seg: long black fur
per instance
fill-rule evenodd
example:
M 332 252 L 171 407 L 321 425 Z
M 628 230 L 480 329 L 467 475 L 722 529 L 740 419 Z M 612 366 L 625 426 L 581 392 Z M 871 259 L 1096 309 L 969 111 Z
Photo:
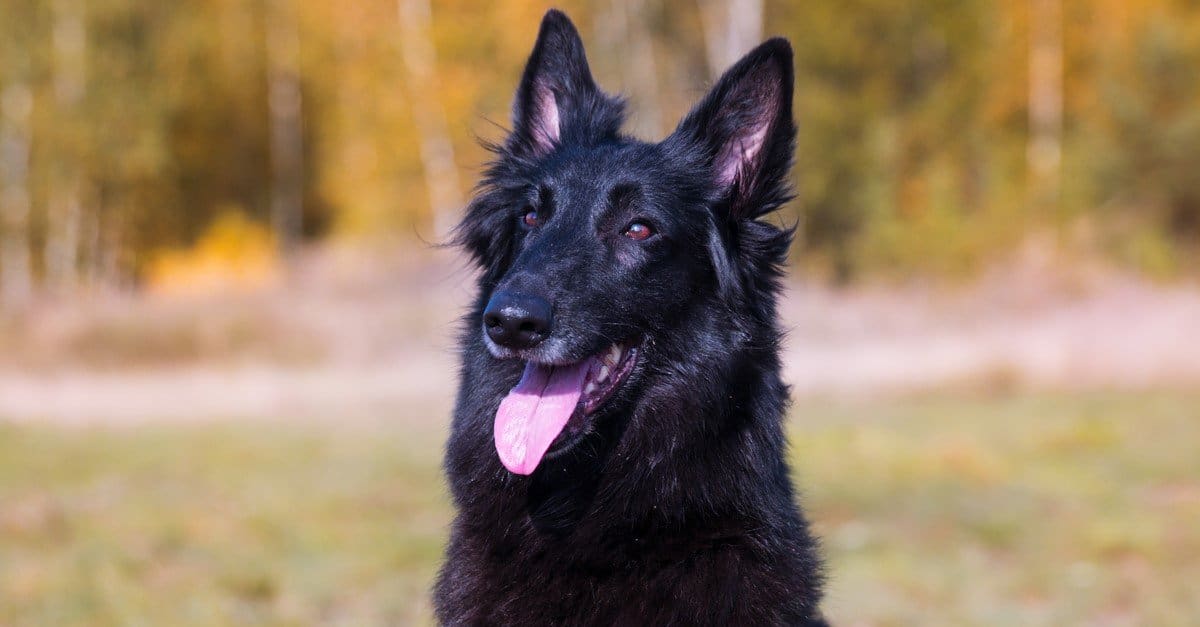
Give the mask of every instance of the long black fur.
M 561 12 L 547 12 L 515 100 L 513 131 L 497 152 L 456 235 L 480 269 L 477 294 L 461 333 L 462 377 L 444 465 L 458 512 L 434 595 L 438 619 L 446 625 L 819 625 L 822 576 L 817 544 L 798 508 L 784 455 L 788 387 L 781 381 L 776 299 L 791 232 L 759 219 L 790 199 L 787 183 L 794 146 L 791 48 L 784 39 L 768 40 L 728 71 L 667 140 L 648 144 L 620 134 L 625 104 L 595 87 L 576 28 Z M 533 293 L 554 304 L 552 338 L 521 357 L 549 363 L 578 362 L 615 341 L 641 341 L 638 365 L 608 402 L 593 415 L 584 437 L 525 477 L 501 466 L 492 439 L 497 405 L 522 376 L 522 358 L 499 358 L 486 346 L 480 318 L 491 295 L 500 289 Z M 641 243 L 622 237 L 622 228 L 635 219 L 652 225 L 658 235 Z M 524 226 L 522 216 L 532 208 L 540 215 L 537 229 Z

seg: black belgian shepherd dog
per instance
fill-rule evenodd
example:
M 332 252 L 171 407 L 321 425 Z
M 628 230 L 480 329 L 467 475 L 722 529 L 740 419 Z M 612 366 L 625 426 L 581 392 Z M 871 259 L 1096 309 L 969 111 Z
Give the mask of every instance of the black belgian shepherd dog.
M 578 32 L 563 13 L 547 12 L 515 97 L 512 132 L 499 147 L 456 235 L 480 268 L 477 297 L 466 319 L 459 392 L 445 465 L 458 514 L 434 594 L 438 619 L 448 625 L 819 625 L 822 576 L 817 544 L 796 504 L 784 453 L 783 422 L 789 391 L 781 380 L 776 300 L 791 232 L 759 219 L 790 199 L 787 181 L 794 146 L 792 53 L 785 39 L 768 40 L 732 67 L 665 141 L 650 144 L 622 135 L 623 101 L 599 90 L 591 75 Z

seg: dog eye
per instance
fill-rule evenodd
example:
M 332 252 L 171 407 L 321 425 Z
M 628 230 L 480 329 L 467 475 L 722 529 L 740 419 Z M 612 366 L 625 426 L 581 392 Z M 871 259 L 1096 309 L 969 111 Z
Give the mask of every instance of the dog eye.
M 539 225 L 539 216 L 536 210 L 530 208 L 526 208 L 526 211 L 523 216 L 522 220 L 525 225 L 531 227 L 535 227 Z
M 624 229 L 623 235 L 628 238 L 637 241 L 643 241 L 654 235 L 653 229 L 648 225 L 642 222 L 633 222 Z

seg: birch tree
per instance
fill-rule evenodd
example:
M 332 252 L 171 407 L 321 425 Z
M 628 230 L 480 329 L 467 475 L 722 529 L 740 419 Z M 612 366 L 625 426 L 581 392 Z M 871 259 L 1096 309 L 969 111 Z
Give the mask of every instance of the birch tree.
M 27 303 L 32 294 L 33 282 L 30 259 L 30 213 L 29 168 L 31 137 L 30 121 L 32 105 L 32 95 L 28 84 L 19 80 L 14 80 L 0 89 L 0 306 L 17 309 Z
M 1033 200 L 1037 205 L 1056 204 L 1060 186 L 1059 177 L 1062 148 L 1063 116 L 1063 69 L 1062 0 L 1030 0 L 1030 33 L 1028 114 L 1030 131 L 1027 149 L 1027 159 L 1031 176 Z
M 54 109 L 56 121 L 55 135 L 56 171 L 47 209 L 47 225 L 44 252 L 46 283 L 51 290 L 62 291 L 76 287 L 85 174 L 82 151 L 81 104 L 85 95 L 86 37 L 84 0 L 55 0 L 53 7 L 52 44 Z
M 453 146 L 443 110 L 438 99 L 439 90 L 436 74 L 436 55 L 432 40 L 432 18 L 429 0 L 398 0 L 401 51 L 407 74 L 406 82 L 418 137 L 419 149 L 435 234 L 440 241 L 452 230 L 463 201 Z
M 763 39 L 763 0 L 699 0 L 700 16 L 704 34 L 706 55 L 711 75 L 714 79 Z
M 663 114 L 653 38 L 649 28 L 650 19 L 646 0 L 611 0 L 596 20 L 601 49 L 608 51 L 617 59 L 623 87 L 633 100 L 632 115 L 632 131 L 637 135 L 648 138 L 657 138 L 661 136 L 663 125 Z M 604 63 L 606 55 L 597 55 L 597 63 Z
M 270 213 L 272 228 L 282 251 L 286 256 L 291 254 L 300 240 L 303 231 L 304 163 L 303 111 L 300 64 L 300 37 L 296 14 L 290 0 L 267 0 L 267 26 L 266 39 L 271 176 L 270 189 Z

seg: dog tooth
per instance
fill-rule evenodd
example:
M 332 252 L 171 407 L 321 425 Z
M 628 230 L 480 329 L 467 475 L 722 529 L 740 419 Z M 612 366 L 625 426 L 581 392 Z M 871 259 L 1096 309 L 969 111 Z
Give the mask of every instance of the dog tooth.
M 603 381 L 607 379 L 610 373 L 610 369 L 608 365 L 602 365 L 597 376 L 597 381 Z
M 611 363 L 613 365 L 617 364 L 622 354 L 621 346 L 615 344 L 610 347 L 607 355 L 608 359 Z
M 595 383 L 589 381 L 584 389 L 584 394 L 591 394 L 596 391 L 597 387 Z

